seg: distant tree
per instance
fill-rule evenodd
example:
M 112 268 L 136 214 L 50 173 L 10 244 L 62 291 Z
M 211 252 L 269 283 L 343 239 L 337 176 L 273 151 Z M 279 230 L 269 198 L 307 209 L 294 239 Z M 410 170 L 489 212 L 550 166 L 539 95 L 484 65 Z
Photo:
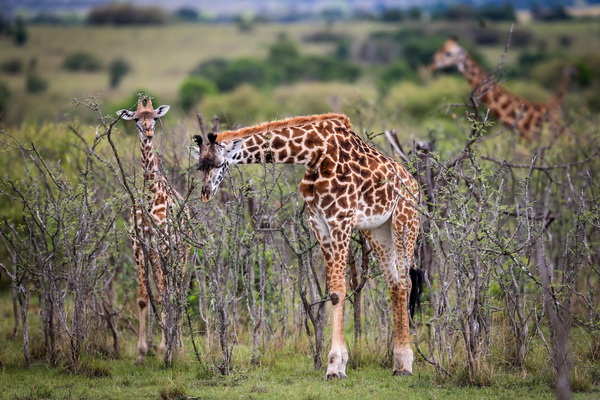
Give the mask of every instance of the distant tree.
M 28 33 L 24 18 L 20 16 L 15 19 L 14 42 L 19 46 L 25 45 L 28 39 Z
M 381 16 L 381 20 L 385 22 L 398 22 L 402 21 L 405 17 L 405 13 L 399 8 L 388 8 L 383 11 Z
M 384 69 L 379 78 L 378 83 L 379 89 L 385 92 L 393 83 L 404 80 L 413 80 L 416 78 L 416 74 L 410 67 L 403 59 L 398 59 L 390 65 Z
M 88 15 L 86 20 L 88 24 L 99 25 L 160 25 L 165 24 L 168 20 L 168 15 L 162 8 L 154 6 L 148 6 L 144 7 L 131 5 L 132 4 L 113 3 L 93 8 Z
M 26 77 L 26 91 L 33 94 L 36 93 L 41 93 L 47 90 L 48 84 L 46 80 L 42 78 L 40 74 L 35 71 L 30 71 Z
M 11 94 L 7 84 L 5 82 L 1 81 L 0 82 L 0 119 L 1 119 L 6 110 L 10 96 Z
M 544 7 L 536 3 L 531 7 L 531 14 L 535 20 L 546 21 L 554 21 L 567 20 L 571 18 L 566 11 L 565 7 L 560 5 L 555 5 L 551 7 Z
M 451 6 L 446 10 L 444 14 L 444 18 L 451 21 L 468 20 L 477 19 L 477 10 L 473 7 L 469 5 L 465 4 L 456 4 Z
M 409 8 L 407 12 L 407 18 L 411 20 L 421 20 L 422 18 L 422 9 L 416 6 L 412 6 L 414 7 Z
M 64 68 L 70 71 L 83 71 L 92 72 L 100 70 L 102 66 L 100 62 L 97 58 L 90 54 L 86 52 L 76 52 L 67 55 L 63 63 Z
M 516 15 L 515 10 L 512 4 L 508 2 L 501 4 L 497 4 L 489 3 L 483 6 L 480 10 L 480 14 L 481 18 L 483 18 L 495 21 L 516 21 Z
M 217 93 L 217 88 L 211 80 L 197 76 L 193 76 L 185 79 L 185 80 L 179 90 L 179 98 L 182 108 L 187 111 L 189 110 L 201 101 L 205 96 Z
M 11 58 L 4 61 L 0 64 L 0 70 L 5 73 L 10 74 L 18 74 L 22 72 L 23 70 L 23 64 L 21 60 L 17 58 Z
M 129 64 L 124 59 L 120 58 L 116 58 L 111 62 L 109 66 L 110 83 L 110 88 L 117 88 L 120 84 L 120 83 L 124 76 L 130 72 L 131 68 Z
M 200 19 L 199 13 L 196 9 L 189 7 L 183 7 L 178 9 L 174 12 L 174 16 L 179 20 L 185 22 L 198 22 Z

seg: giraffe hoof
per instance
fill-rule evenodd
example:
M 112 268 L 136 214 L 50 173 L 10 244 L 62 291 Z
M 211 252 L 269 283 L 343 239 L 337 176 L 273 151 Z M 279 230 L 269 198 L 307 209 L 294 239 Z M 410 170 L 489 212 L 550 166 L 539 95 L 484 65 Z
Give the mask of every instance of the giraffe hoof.
M 143 363 L 143 359 L 142 357 L 138 357 L 135 362 L 136 365 L 142 365 Z
M 341 372 L 337 373 L 330 373 L 326 375 L 326 380 L 341 379 L 346 379 L 347 377 L 345 373 Z
M 393 371 L 393 376 L 412 376 L 412 372 L 406 371 L 407 370 L 403 370 L 401 371 Z

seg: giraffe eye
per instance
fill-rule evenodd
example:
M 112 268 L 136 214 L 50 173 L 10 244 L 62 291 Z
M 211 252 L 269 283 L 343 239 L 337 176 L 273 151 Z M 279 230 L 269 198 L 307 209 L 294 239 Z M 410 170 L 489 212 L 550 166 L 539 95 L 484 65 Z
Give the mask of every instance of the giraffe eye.
M 449 57 L 453 55 L 452 54 L 451 52 L 447 52 L 446 55 L 447 56 Z

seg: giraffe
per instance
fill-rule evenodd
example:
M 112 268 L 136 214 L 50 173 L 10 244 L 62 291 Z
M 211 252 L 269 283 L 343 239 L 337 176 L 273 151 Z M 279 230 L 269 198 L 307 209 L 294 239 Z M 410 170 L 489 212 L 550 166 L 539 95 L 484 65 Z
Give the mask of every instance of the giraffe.
M 402 165 L 370 146 L 351 130 L 350 120 L 344 115 L 331 113 L 275 121 L 237 130 L 208 134 L 208 143 L 203 145 L 201 136 L 194 136 L 199 148 L 198 169 L 203 172 L 203 186 L 201 190 L 201 200 L 206 203 L 215 193 L 231 164 L 271 163 L 303 165 L 307 168 L 298 189 L 306 202 L 311 227 L 320 246 L 325 262 L 329 295 L 332 305 L 332 343 L 328 358 L 326 379 L 345 378 L 348 355 L 344 335 L 343 308 L 346 292 L 346 261 L 353 228 L 362 231 L 374 250 L 381 264 L 392 301 L 394 335 L 393 346 L 394 362 L 393 375 L 412 375 L 413 353 L 410 343 L 408 304 L 407 296 L 411 285 L 407 278 L 409 274 L 412 282 L 411 307 L 421 282 L 415 278 L 423 272 L 412 268 L 413 254 L 419 228 L 417 206 L 420 196 L 417 182 Z
M 489 107 L 495 116 L 503 122 L 507 127 L 516 129 L 525 141 L 532 141 L 541 130 L 543 122 L 548 122 L 552 130 L 560 132 L 562 127 L 559 121 L 558 111 L 563 102 L 570 78 L 574 72 L 574 68 L 566 68 L 561 82 L 552 99 L 547 103 L 539 103 L 526 100 L 515 95 L 497 83 L 495 77 L 489 74 L 459 45 L 455 39 L 447 39 L 443 46 L 433 55 L 433 63 L 429 65 L 430 70 L 454 66 L 458 68 L 473 89 L 476 98 Z
M 146 204 L 135 206 L 131 213 L 133 225 L 129 231 L 139 278 L 138 288 L 139 330 L 136 364 L 141 364 L 147 352 L 147 319 L 149 296 L 148 292 L 146 271 L 154 274 L 154 278 L 160 294 L 157 300 L 161 304 L 165 278 L 162 264 L 177 261 L 171 259 L 171 252 L 176 249 L 181 267 L 186 265 L 190 246 L 182 241 L 181 236 L 173 233 L 175 218 L 184 218 L 190 214 L 186 206 L 182 213 L 178 213 L 178 202 L 183 202 L 183 198 L 169 183 L 159 168 L 159 160 L 152 142 L 155 132 L 156 121 L 167 113 L 171 106 L 163 105 L 154 110 L 150 97 L 141 97 L 138 102 L 136 111 L 126 110 L 119 110 L 116 115 L 125 120 L 135 120 L 140 139 L 141 156 Z M 161 317 L 163 324 L 162 335 L 159 351 L 164 351 L 166 346 L 165 333 L 165 319 L 164 312 Z M 181 328 L 178 339 L 181 346 Z

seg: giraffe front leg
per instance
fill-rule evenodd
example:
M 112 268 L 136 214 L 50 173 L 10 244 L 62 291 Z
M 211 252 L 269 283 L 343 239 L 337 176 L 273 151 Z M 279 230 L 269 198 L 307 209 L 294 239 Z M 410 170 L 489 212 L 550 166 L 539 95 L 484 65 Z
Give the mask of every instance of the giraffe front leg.
M 137 354 L 136 364 L 142 364 L 148 350 L 147 341 L 148 295 L 144 282 L 140 279 L 141 281 L 138 287 L 138 296 L 139 318 L 139 322 L 138 341 L 137 348 L 138 356 Z
M 351 227 L 355 224 L 352 219 L 342 219 L 335 216 L 328 220 L 320 213 L 309 208 L 311 226 L 322 251 L 326 265 L 326 270 L 329 293 L 333 307 L 332 312 L 332 343 L 328 358 L 328 365 L 326 375 L 326 379 L 346 378 L 346 366 L 348 359 L 348 352 L 345 344 L 344 331 L 343 309 L 346 290 L 345 278 L 347 254 L 351 235 Z
M 134 242 L 134 255 L 137 266 L 139 279 L 138 288 L 138 298 L 137 298 L 139 310 L 139 320 L 138 339 L 136 364 L 142 364 L 148 349 L 147 338 L 148 293 L 144 281 L 145 281 L 144 260 L 143 253 L 139 243 Z
M 346 378 L 346 366 L 348 359 L 348 352 L 345 344 L 344 331 L 343 311 L 345 294 L 345 285 L 339 287 L 330 289 L 330 296 L 333 307 L 332 314 L 332 345 L 328 357 L 328 365 L 326 375 L 326 380 L 341 378 Z

